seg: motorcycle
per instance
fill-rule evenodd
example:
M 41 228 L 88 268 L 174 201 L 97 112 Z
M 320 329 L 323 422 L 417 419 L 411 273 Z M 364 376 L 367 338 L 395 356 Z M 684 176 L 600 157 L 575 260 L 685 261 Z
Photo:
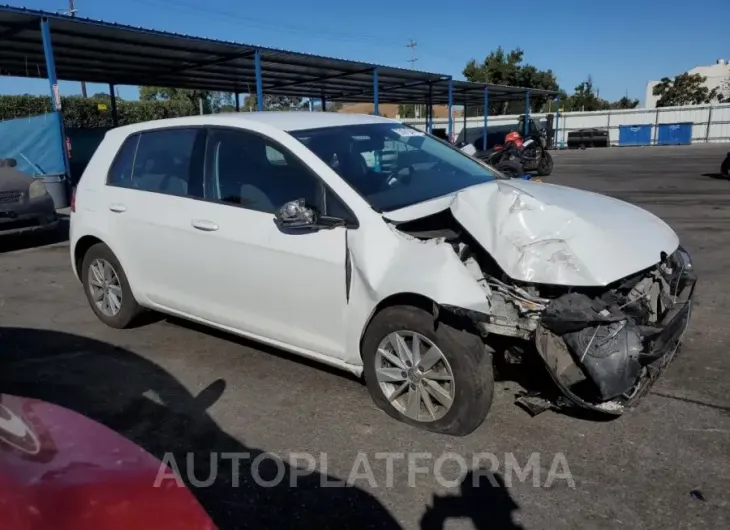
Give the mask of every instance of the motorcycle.
M 508 141 L 503 145 L 496 146 L 492 149 L 475 154 L 474 156 L 488 165 L 494 168 L 509 178 L 522 178 L 526 173 L 522 161 L 520 149 L 516 143 L 512 141 Z
M 505 144 L 482 152 L 476 152 L 474 156 L 483 160 L 494 167 L 498 163 L 511 162 L 513 172 L 519 168 L 513 164 L 517 162 L 521 165 L 519 169 L 524 173 L 530 173 L 534 172 L 541 177 L 551 175 L 553 168 L 553 159 L 547 149 L 547 136 L 545 131 L 541 130 L 538 134 L 529 136 L 523 142 L 518 133 L 509 133 L 505 138 Z

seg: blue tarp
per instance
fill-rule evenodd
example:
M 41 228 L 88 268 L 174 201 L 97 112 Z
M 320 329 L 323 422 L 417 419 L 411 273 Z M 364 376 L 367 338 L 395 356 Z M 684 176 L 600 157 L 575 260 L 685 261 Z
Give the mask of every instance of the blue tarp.
M 33 117 L 0 121 L 0 159 L 13 158 L 17 161 L 16 169 L 33 176 L 65 174 L 65 168 L 59 116 L 56 112 Z

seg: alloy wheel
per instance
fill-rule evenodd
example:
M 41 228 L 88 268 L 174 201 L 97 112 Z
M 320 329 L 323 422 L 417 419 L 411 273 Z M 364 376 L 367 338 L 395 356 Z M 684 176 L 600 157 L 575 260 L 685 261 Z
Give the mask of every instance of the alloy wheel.
M 443 417 L 451 409 L 455 396 L 455 383 L 452 369 L 442 351 L 428 338 L 417 332 L 404 330 L 391 333 L 382 340 L 378 347 L 375 359 L 375 374 L 381 390 L 390 403 L 401 413 L 413 420 L 421 422 L 435 421 Z
M 105 259 L 97 258 L 90 264 L 88 272 L 88 285 L 92 299 L 99 310 L 106 316 L 113 317 L 117 315 L 121 309 L 123 298 L 123 292 L 119 276 L 113 266 Z

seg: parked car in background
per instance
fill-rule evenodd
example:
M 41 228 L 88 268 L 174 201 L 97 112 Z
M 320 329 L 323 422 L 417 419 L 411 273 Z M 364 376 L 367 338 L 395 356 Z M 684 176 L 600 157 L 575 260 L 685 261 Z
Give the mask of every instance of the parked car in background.
M 616 415 L 631 408 L 674 358 L 688 322 L 695 279 L 692 264 L 673 230 L 649 212 L 609 197 L 560 186 L 505 178 L 453 146 L 402 123 L 374 116 L 327 113 L 268 112 L 198 116 L 136 124 L 108 131 L 77 186 L 71 214 L 71 263 L 98 318 L 113 328 L 128 327 L 143 308 L 160 311 L 242 335 L 364 376 L 373 401 L 392 417 L 422 428 L 457 435 L 466 435 L 482 423 L 491 405 L 493 392 L 492 335 L 500 335 L 540 357 L 562 392 L 575 405 Z
M 15 161 L 11 159 L 5 159 L 0 162 L 0 236 L 14 234 L 42 231 L 52 231 L 58 227 L 59 221 L 55 208 L 54 202 L 47 190 L 43 180 L 32 177 L 15 169 Z

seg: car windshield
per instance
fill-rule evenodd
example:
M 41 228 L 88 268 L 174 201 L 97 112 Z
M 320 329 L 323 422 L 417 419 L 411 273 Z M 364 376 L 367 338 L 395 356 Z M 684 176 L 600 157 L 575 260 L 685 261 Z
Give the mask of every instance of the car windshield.
M 293 131 L 289 133 L 300 141 L 333 169 L 346 181 L 377 211 L 391 211 L 452 193 L 473 185 L 484 183 L 503 177 L 455 148 L 416 129 L 399 123 L 376 123 Z

